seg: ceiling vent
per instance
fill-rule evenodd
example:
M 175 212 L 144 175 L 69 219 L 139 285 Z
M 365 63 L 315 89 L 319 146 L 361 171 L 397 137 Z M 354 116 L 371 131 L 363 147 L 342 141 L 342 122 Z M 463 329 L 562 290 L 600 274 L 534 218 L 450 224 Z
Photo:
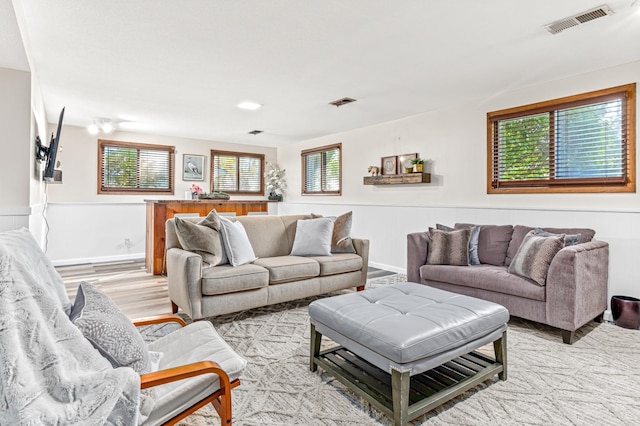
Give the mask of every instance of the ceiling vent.
M 613 14 L 613 10 L 608 5 L 603 5 L 598 7 L 564 19 L 545 25 L 544 28 L 552 34 L 556 34 L 566 29 L 577 26 L 584 23 Z
M 346 97 L 329 103 L 331 105 L 335 105 L 333 106 L 339 107 L 343 105 L 351 103 L 356 101 L 357 100 L 350 98 Z
M 252 135 L 257 135 L 261 133 L 263 133 L 263 131 L 261 130 L 253 130 L 249 132 L 248 133 Z

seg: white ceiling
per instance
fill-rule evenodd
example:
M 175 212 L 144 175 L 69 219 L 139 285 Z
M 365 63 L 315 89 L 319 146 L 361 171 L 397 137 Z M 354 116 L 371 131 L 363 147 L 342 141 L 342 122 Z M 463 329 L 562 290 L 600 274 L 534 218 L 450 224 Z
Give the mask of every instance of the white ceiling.
M 470 99 L 487 98 L 508 90 L 640 59 L 640 13 L 630 7 L 632 0 L 613 0 L 606 2 L 616 13 L 552 36 L 542 28 L 546 24 L 603 4 L 597 0 L 395 0 L 334 0 L 312 1 L 288 0 L 13 0 L 26 48 L 21 47 L 10 0 L 1 0 L 0 67 L 28 69 L 24 48 L 40 83 L 48 119 L 54 123 L 62 106 L 66 106 L 65 124 L 87 126 L 95 116 L 113 118 L 122 130 L 222 141 L 278 146 L 452 106 Z M 243 111 L 234 106 L 245 99 L 264 104 L 259 111 Z M 342 97 L 354 97 L 358 102 L 338 108 L 327 104 Z M 258 137 L 246 133 L 253 129 L 264 130 Z

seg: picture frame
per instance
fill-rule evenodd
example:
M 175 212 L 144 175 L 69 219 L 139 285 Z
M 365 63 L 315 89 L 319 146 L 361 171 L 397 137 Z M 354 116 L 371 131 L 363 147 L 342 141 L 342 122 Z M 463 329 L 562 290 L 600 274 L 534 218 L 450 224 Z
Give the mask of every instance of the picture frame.
M 205 175 L 205 155 L 183 154 L 183 180 L 188 181 L 204 181 Z
M 418 153 L 409 153 L 411 154 L 407 154 L 399 155 L 398 158 L 397 164 L 398 174 L 402 174 L 411 173 L 406 171 L 407 168 L 413 169 L 413 165 L 411 164 L 411 160 L 419 158 L 418 157 Z M 407 167 L 407 163 L 409 163 L 409 167 Z
M 393 175 L 397 174 L 397 156 L 388 156 L 381 158 L 381 164 L 380 175 Z

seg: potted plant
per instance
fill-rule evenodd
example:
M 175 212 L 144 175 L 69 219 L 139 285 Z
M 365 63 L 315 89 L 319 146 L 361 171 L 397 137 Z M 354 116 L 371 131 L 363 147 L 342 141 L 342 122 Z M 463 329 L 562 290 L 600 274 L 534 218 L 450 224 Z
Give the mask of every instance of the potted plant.
M 265 173 L 264 178 L 265 176 L 266 191 L 269 193 L 268 200 L 282 201 L 284 193 L 284 189 L 286 188 L 286 181 L 284 177 L 286 171 L 285 169 L 281 169 L 275 164 L 268 162 L 266 164 L 268 169 Z
M 413 172 L 416 173 L 423 173 L 424 171 L 424 160 L 420 158 L 414 158 L 416 159 L 412 159 L 413 168 Z
M 190 190 L 192 194 L 192 199 L 198 199 L 201 194 L 203 194 L 203 189 L 197 185 L 193 183 Z

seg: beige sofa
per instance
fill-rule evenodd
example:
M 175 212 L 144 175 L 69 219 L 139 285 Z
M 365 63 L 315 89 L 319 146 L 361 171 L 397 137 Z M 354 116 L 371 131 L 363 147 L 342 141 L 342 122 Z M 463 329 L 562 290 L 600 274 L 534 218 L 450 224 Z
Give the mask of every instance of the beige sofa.
M 292 215 L 288 216 L 241 216 L 229 219 L 242 222 L 253 249 L 258 259 L 251 263 L 236 267 L 226 264 L 210 267 L 203 263 L 200 255 L 182 249 L 176 234 L 174 219 L 168 219 L 166 226 L 166 256 L 169 294 L 173 312 L 177 312 L 178 307 L 195 320 L 259 307 L 349 288 L 364 286 L 367 278 L 369 240 L 353 239 L 356 253 L 342 253 L 325 256 L 312 257 L 290 256 L 296 232 L 297 220 L 310 219 L 311 215 Z M 183 219 L 196 223 L 203 219 L 187 217 Z

